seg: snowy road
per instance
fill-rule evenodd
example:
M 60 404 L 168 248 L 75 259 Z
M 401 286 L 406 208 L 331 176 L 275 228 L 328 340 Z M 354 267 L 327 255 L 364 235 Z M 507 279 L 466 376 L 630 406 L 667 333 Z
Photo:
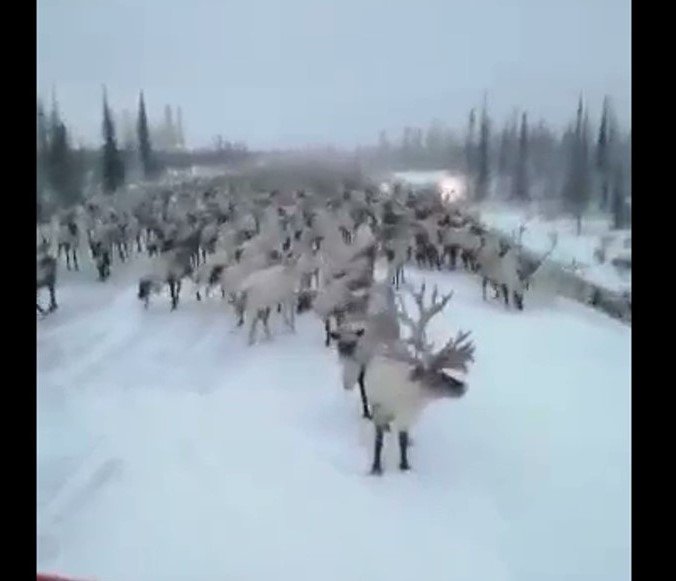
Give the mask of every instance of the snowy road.
M 432 330 L 441 334 L 471 328 L 478 346 L 466 398 L 428 409 L 416 429 L 411 454 L 413 473 L 401 474 L 395 470 L 395 445 L 385 442 L 390 458 L 382 478 L 369 477 L 370 433 L 358 414 L 358 394 L 341 391 L 335 354 L 323 346 L 323 327 L 311 314 L 299 318 L 297 335 L 278 330 L 273 341 L 247 349 L 245 333 L 233 332 L 233 319 L 217 297 L 199 304 L 185 288 L 179 310 L 170 314 L 168 298 L 157 298 L 146 312 L 135 297 L 140 261 L 114 272 L 108 284 L 96 283 L 92 272 L 66 273 L 58 291 L 59 311 L 38 323 L 38 568 L 108 581 L 213 580 L 439 580 L 470 581 L 626 580 L 630 579 L 630 374 L 631 328 L 567 300 L 528 306 L 525 313 L 506 312 L 498 303 L 483 304 L 477 280 L 458 273 L 425 276 L 455 294 L 445 315 Z

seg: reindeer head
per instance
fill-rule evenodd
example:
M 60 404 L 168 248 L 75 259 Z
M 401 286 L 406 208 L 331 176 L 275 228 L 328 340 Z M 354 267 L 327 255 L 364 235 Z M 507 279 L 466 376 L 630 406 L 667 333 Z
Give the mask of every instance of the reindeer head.
M 338 352 L 340 357 L 349 358 L 353 356 L 354 354 L 360 339 L 365 333 L 365 328 L 356 328 L 352 329 L 348 328 L 343 328 L 330 333 L 330 338 L 336 342 Z
M 409 380 L 420 384 L 426 394 L 432 398 L 447 397 L 462 397 L 468 388 L 463 376 L 467 372 L 468 364 L 474 360 L 474 344 L 468 340 L 470 332 L 460 332 L 455 338 L 451 338 L 441 349 L 435 350 L 433 344 L 427 341 L 426 328 L 430 320 L 443 309 L 452 297 L 452 292 L 440 298 L 436 286 L 431 297 L 431 302 L 427 307 L 424 300 L 425 286 L 423 283 L 419 292 L 411 292 L 418 310 L 417 320 L 409 315 L 403 300 L 399 295 L 399 306 L 398 317 L 401 323 L 410 330 L 409 336 L 389 350 L 390 356 L 410 365 Z
M 317 295 L 317 291 L 314 289 L 304 289 L 299 292 L 298 297 L 296 312 L 299 314 L 310 311 L 313 307 Z

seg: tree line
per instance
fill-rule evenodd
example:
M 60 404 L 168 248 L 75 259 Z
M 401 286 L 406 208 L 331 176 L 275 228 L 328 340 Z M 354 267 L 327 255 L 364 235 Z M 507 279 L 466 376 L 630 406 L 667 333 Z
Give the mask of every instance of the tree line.
M 390 140 L 385 130 L 381 132 L 376 146 L 359 149 L 365 160 L 381 169 L 398 170 L 414 170 L 447 169 L 465 174 L 468 179 L 469 195 L 475 200 L 502 199 L 523 204 L 537 198 L 554 202 L 564 211 L 575 217 L 580 232 L 582 216 L 591 209 L 611 214 L 614 228 L 626 228 L 631 222 L 630 202 L 631 136 L 621 132 L 609 98 L 604 99 L 598 127 L 593 130 L 584 101 L 580 98 L 574 120 L 561 132 L 554 131 L 543 120 L 533 125 L 529 120 L 527 112 L 515 113 L 497 131 L 485 101 L 479 112 L 475 107 L 469 113 L 464 135 L 454 132 L 435 119 L 426 131 L 419 128 L 405 127 L 399 140 Z
M 113 113 L 104 87 L 102 105 L 102 145 L 98 150 L 74 145 L 71 131 L 60 113 L 56 97 L 52 98 L 51 110 L 47 112 L 41 99 L 37 104 L 37 201 L 39 214 L 48 213 L 59 207 L 72 207 L 83 200 L 86 192 L 98 189 L 111 196 L 132 179 L 155 180 L 168 168 L 185 168 L 195 165 L 206 165 L 237 162 L 247 158 L 249 152 L 244 143 L 233 144 L 220 139 L 219 146 L 213 150 L 157 150 L 153 145 L 144 94 L 140 92 L 139 97 L 134 140 L 125 135 L 124 145 L 120 147 Z

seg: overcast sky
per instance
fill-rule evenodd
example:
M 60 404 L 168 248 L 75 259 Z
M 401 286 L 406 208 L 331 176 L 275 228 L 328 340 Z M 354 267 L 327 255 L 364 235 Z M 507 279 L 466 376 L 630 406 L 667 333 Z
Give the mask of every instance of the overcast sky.
M 187 140 L 194 146 L 210 142 L 216 133 L 260 147 L 332 142 L 347 145 L 376 141 L 379 129 L 399 130 L 407 124 L 425 126 L 435 117 L 453 126 L 463 126 L 470 106 L 480 103 L 486 89 L 492 114 L 502 121 L 516 105 L 559 125 L 573 117 L 579 92 L 584 93 L 593 115 L 597 114 L 604 94 L 610 94 L 622 123 L 630 124 L 631 94 L 631 0 L 38 0 L 37 76 L 39 93 L 47 98 L 54 84 L 63 113 L 77 134 L 89 141 L 100 140 L 101 84 L 106 83 L 112 107 L 136 109 L 138 91 L 144 88 L 151 117 L 160 118 L 165 102 L 182 106 Z

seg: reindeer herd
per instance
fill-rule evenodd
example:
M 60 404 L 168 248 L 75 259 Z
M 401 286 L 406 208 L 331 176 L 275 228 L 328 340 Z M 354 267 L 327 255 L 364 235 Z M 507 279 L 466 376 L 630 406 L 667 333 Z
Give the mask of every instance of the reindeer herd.
M 270 318 L 277 317 L 294 332 L 296 317 L 313 312 L 324 329 L 325 346 L 335 344 L 345 390 L 359 386 L 361 414 L 375 425 L 372 474 L 381 474 L 384 432 L 397 431 L 401 470 L 409 470 L 409 431 L 427 403 L 443 397 L 461 397 L 467 389 L 465 374 L 474 356 L 474 346 L 467 333 L 461 333 L 437 350 L 427 337 L 428 323 L 445 308 L 452 297 L 426 288 L 413 289 L 405 280 L 405 268 L 444 270 L 461 269 L 479 276 L 484 300 L 489 286 L 506 307 L 522 310 L 530 279 L 538 266 L 521 260 L 518 245 L 496 237 L 467 212 L 443 203 L 438 196 L 428 192 L 403 194 L 399 187 L 388 197 L 377 190 L 347 191 L 335 198 L 302 191 L 258 193 L 192 186 L 151 193 L 122 210 L 106 200 L 93 201 L 53 217 L 51 223 L 38 225 L 37 288 L 49 290 L 49 309 L 36 305 L 42 316 L 56 309 L 57 263 L 65 262 L 66 269 L 79 270 L 83 257 L 88 254 L 102 283 L 110 277 L 114 263 L 124 263 L 137 255 L 146 254 L 150 265 L 139 279 L 137 297 L 147 309 L 153 296 L 169 290 L 171 310 L 178 308 L 183 287 L 191 288 L 197 301 L 206 300 L 215 289 L 239 328 L 248 324 L 248 344 L 255 344 L 260 327 L 271 340 Z M 406 298 L 416 311 L 409 313 Z

